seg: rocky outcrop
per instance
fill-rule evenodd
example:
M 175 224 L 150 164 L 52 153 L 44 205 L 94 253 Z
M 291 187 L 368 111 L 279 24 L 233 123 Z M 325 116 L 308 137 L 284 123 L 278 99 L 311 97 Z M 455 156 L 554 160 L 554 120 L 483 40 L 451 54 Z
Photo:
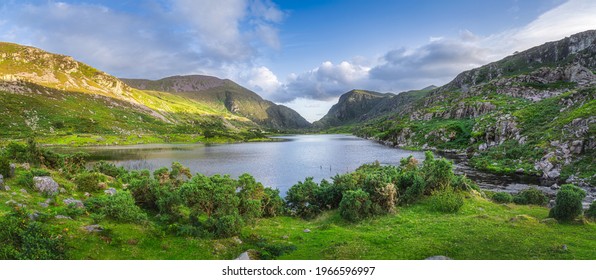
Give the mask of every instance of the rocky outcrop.
M 73 205 L 73 207 L 78 208 L 83 208 L 85 207 L 82 201 L 72 198 L 66 198 L 68 199 L 64 199 L 63 202 L 65 205 L 69 206 Z
M 358 90 L 352 90 L 341 95 L 337 104 L 333 105 L 325 116 L 318 121 L 314 123 L 315 126 L 322 127 L 337 126 L 366 119 L 369 112 L 384 100 L 392 97 L 392 94 L 384 94 L 372 91 Z
M 37 176 L 33 178 L 34 182 L 34 186 L 36 190 L 47 195 L 54 195 L 58 193 L 59 191 L 59 185 L 49 176 Z

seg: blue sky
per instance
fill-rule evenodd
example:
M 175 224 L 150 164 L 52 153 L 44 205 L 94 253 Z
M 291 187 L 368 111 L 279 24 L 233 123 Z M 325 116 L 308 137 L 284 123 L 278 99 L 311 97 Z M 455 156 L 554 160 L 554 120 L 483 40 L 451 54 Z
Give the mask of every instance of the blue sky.
M 341 94 L 355 88 L 397 93 L 402 91 L 447 83 L 460 72 L 497 60 L 514 52 L 596 27 L 596 0 L 539 0 L 461 1 L 335 0 L 319 1 L 311 0 L 289 1 L 254 0 L 151 0 L 145 1 L 29 0 L 5 0 L 0 2 L 0 40 L 34 46 L 56 53 L 66 54 L 118 77 L 156 79 L 173 75 L 202 74 L 231 79 L 271 100 L 294 108 L 312 122 L 322 117 Z

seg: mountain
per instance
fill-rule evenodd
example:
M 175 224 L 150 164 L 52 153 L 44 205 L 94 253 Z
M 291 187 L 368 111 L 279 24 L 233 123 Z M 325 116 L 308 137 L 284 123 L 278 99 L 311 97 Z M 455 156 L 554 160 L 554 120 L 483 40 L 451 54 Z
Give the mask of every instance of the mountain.
M 354 119 L 363 119 L 353 132 L 357 135 L 381 141 L 388 145 L 410 148 L 458 152 L 467 154 L 470 164 L 479 169 L 496 173 L 513 173 L 538 175 L 547 180 L 596 186 L 596 173 L 594 167 L 596 140 L 596 30 L 589 30 L 554 42 L 550 42 L 509 56 L 495 62 L 461 73 L 446 85 L 431 90 L 417 98 L 404 99 L 393 103 L 394 109 L 385 109 L 381 105 Z
M 258 137 L 259 126 L 249 119 L 232 113 L 224 108 L 214 107 L 211 103 L 161 91 L 144 91 L 130 87 L 119 79 L 67 56 L 49 53 L 37 48 L 8 43 L 0 43 L 0 102 L 3 108 L 0 112 L 0 139 L 36 136 L 43 142 L 71 144 L 160 142 L 167 141 L 201 141 L 207 138 L 214 139 L 243 140 Z
M 420 99 L 430 92 L 436 86 L 430 86 L 423 89 L 404 92 L 398 94 L 386 93 L 380 93 L 372 91 L 360 90 L 353 90 L 341 95 L 337 104 L 333 105 L 325 116 L 313 124 L 317 127 L 321 128 L 325 128 L 344 125 L 366 121 L 381 115 L 402 110 L 409 104 Z
M 122 79 L 126 84 L 137 89 L 167 92 L 209 104 L 222 110 L 226 110 L 231 113 L 248 118 L 258 124 L 266 127 L 280 130 L 308 128 L 311 124 L 296 112 L 290 108 L 265 100 L 255 93 L 243 87 L 228 79 L 220 79 L 215 77 L 198 75 L 193 75 L 189 76 L 176 76 L 164 78 L 159 80 L 131 79 Z

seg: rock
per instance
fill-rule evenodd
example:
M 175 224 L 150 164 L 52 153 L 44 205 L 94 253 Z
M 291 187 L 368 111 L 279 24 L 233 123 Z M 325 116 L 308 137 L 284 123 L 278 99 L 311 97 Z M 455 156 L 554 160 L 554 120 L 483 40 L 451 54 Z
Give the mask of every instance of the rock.
M 56 215 L 55 218 L 58 219 L 72 219 L 71 217 L 63 215 Z
M 0 189 L 3 188 L 4 184 L 4 180 L 2 179 L 4 179 L 2 174 L 0 174 Z
M 15 174 L 16 164 L 12 163 L 9 166 L 9 172 L 8 177 L 14 177 Z
M 40 192 L 49 195 L 54 195 L 58 193 L 59 191 L 59 185 L 49 176 L 37 176 L 33 178 L 35 185 L 35 189 Z
M 304 229 L 303 232 L 305 233 L 309 233 L 312 231 L 309 229 Z
M 22 189 L 21 187 L 20 192 L 23 194 L 28 194 L 27 190 L 26 189 Z
M 233 242 L 239 245 L 243 243 L 241 239 L 240 238 L 235 236 L 235 237 L 232 238 Z
M 88 225 L 83 227 L 84 230 L 90 233 L 95 232 L 99 232 L 103 231 L 103 227 L 99 226 L 101 225 L 94 224 L 92 225 Z
M 249 255 L 248 251 L 246 251 L 242 253 L 234 260 L 251 260 L 250 256 Z
M 100 182 L 98 185 L 99 189 L 105 189 L 103 190 L 107 189 L 108 186 L 107 185 L 105 182 Z
M 5 186 L 0 186 L 0 190 L 2 190 L 7 191 L 7 192 L 11 190 L 11 188 L 7 185 L 3 185 Z
M 63 200 L 64 204 L 68 206 L 73 205 L 77 208 L 83 208 L 85 207 L 82 201 L 81 200 L 77 200 L 73 198 L 68 198 Z
M 34 221 L 38 219 L 39 217 L 39 212 L 35 211 L 35 212 L 28 215 L 30 220 L 33 220 Z
M 556 201 L 554 200 L 550 200 L 547 205 L 548 208 L 550 209 L 555 207 L 556 203 Z
M 90 193 L 86 192 L 85 191 L 84 195 L 87 199 L 88 198 L 91 196 Z
M 21 166 L 22 168 L 28 171 L 31 169 L 29 163 L 23 163 Z
M 114 188 L 110 188 L 106 190 L 104 190 L 104 193 L 110 196 L 112 196 L 116 194 L 117 192 L 118 191 Z
M 49 204 L 44 202 L 40 202 L 42 203 L 38 203 L 39 206 L 43 208 L 45 208 L 49 207 Z
M 426 260 L 452 260 L 452 259 L 446 256 L 440 255 L 435 255 L 437 256 L 432 256 L 425 259 Z
M 556 169 L 554 169 L 547 173 L 547 177 L 553 179 L 558 178 L 560 175 L 560 170 Z
M 567 245 L 563 244 L 561 247 L 562 252 L 563 251 L 567 251 L 568 249 Z
M 525 172 L 523 168 L 520 168 L 516 170 L 515 173 L 520 174 L 524 174 L 524 172 Z
M 559 222 L 556 219 L 552 218 L 546 218 L 542 220 L 539 222 L 545 224 L 549 225 L 556 224 Z
M 534 222 L 538 221 L 533 217 L 528 215 L 522 214 L 521 215 L 517 215 L 509 220 L 509 222 L 519 222 L 523 221 Z
M 285 235 L 280 238 L 284 239 L 289 239 L 289 236 L 287 235 Z

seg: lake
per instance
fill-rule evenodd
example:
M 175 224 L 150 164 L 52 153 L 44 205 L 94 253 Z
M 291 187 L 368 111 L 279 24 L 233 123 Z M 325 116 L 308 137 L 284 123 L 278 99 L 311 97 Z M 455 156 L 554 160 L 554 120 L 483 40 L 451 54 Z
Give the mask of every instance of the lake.
M 288 188 L 299 181 L 303 181 L 307 177 L 313 177 L 318 182 L 323 179 L 328 179 L 336 175 L 353 171 L 361 165 L 378 161 L 382 164 L 391 165 L 398 165 L 401 158 L 411 155 L 420 160 L 424 159 L 424 152 L 410 151 L 388 147 L 373 141 L 363 139 L 349 135 L 331 134 L 333 135 L 299 135 L 275 137 L 286 141 L 274 142 L 242 143 L 232 144 L 152 144 L 121 146 L 103 146 L 76 148 L 76 151 L 82 151 L 91 154 L 94 160 L 107 160 L 129 169 L 147 169 L 154 170 L 164 166 L 169 167 L 172 162 L 176 161 L 190 168 L 193 174 L 198 172 L 206 175 L 223 174 L 228 174 L 235 178 L 244 173 L 249 173 L 266 186 L 278 188 L 284 196 Z

